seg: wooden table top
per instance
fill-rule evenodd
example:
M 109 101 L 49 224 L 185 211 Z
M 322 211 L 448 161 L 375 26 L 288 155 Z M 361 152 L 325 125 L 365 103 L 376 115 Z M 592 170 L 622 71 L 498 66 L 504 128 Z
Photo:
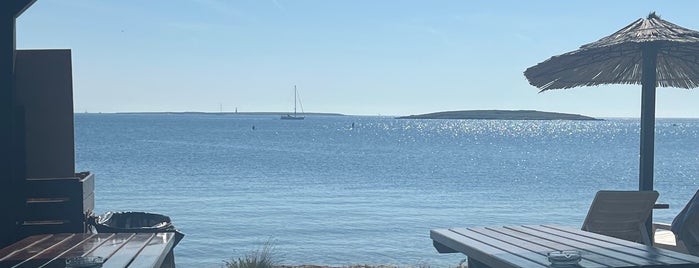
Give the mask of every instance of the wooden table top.
M 531 226 L 513 226 L 466 228 L 456 228 L 431 230 L 430 235 L 433 240 L 435 248 L 441 253 L 447 253 L 460 252 L 466 254 L 469 258 L 491 267 L 516 267 L 535 268 L 552 267 L 547 257 L 547 253 L 554 251 L 567 250 L 575 250 L 581 252 L 582 259 L 578 266 L 587 268 L 600 267 L 699 267 L 699 257 L 670 251 L 580 230 L 581 229 L 548 225 L 533 225 Z
M 101 257 L 105 260 L 102 267 L 160 267 L 166 256 L 174 246 L 174 233 L 167 232 L 165 233 L 120 233 L 116 234 L 106 233 L 95 234 L 75 233 L 69 233 L 38 235 L 28 237 L 0 250 L 0 267 L 66 267 L 66 259 L 77 257 Z

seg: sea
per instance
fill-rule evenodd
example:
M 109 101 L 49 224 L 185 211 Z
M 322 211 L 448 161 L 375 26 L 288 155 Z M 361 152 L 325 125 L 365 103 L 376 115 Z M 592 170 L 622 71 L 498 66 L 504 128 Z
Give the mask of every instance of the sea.
M 428 233 L 437 228 L 535 224 L 551 224 L 580 227 L 597 190 L 638 190 L 640 119 L 611 118 L 599 121 L 411 120 L 380 116 L 307 116 L 305 120 L 281 120 L 275 115 L 211 114 L 75 114 L 76 171 L 89 171 L 95 174 L 95 214 L 111 211 L 144 211 L 170 216 L 174 225 L 186 235 L 174 251 L 177 267 L 222 267 L 224 263 L 269 247 L 278 263 L 292 265 L 309 264 L 341 266 L 362 264 L 431 267 L 455 267 L 467 257 L 459 253 L 438 254 Z M 699 119 L 657 119 L 655 145 L 655 189 L 660 192 L 659 203 L 670 204 L 670 209 L 655 210 L 654 221 L 669 223 L 699 188 Z

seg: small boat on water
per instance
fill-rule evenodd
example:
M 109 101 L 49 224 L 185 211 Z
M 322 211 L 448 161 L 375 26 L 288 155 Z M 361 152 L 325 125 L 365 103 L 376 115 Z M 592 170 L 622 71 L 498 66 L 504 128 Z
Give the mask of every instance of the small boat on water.
M 294 86 L 294 109 L 293 114 L 288 114 L 280 116 L 282 120 L 303 120 L 305 117 L 303 115 L 299 115 L 297 113 L 297 103 L 299 103 L 300 105 L 300 98 L 298 97 L 297 90 L 296 86 Z M 301 103 L 301 113 L 302 114 L 303 114 L 303 108 Z

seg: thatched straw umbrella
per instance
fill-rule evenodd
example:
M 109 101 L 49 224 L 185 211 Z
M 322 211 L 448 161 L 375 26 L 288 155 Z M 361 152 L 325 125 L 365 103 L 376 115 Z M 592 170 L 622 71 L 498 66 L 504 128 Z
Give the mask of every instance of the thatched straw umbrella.
M 694 88 L 699 86 L 699 32 L 684 28 L 662 19 L 653 12 L 646 18 L 639 19 L 622 29 L 595 42 L 584 45 L 577 50 L 556 56 L 527 69 L 524 73 L 530 84 L 539 88 L 541 92 L 553 89 L 563 89 L 581 86 L 593 86 L 605 84 L 642 84 L 639 190 L 653 190 L 654 139 L 655 119 L 655 94 L 656 86 L 665 87 Z
M 530 84 L 539 88 L 541 92 L 553 89 L 563 89 L 584 86 L 593 86 L 605 84 L 642 84 L 641 124 L 641 144 L 639 186 L 639 190 L 653 190 L 653 166 L 655 111 L 655 86 L 665 87 L 692 88 L 699 87 L 699 32 L 684 28 L 662 19 L 652 12 L 646 19 L 639 19 L 622 29 L 595 42 L 584 45 L 577 50 L 556 56 L 527 69 L 524 73 Z

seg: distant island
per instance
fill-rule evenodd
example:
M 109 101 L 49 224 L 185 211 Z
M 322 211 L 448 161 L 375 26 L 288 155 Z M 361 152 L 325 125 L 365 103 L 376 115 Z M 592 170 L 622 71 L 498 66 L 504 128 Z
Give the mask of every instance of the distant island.
M 467 110 L 463 111 L 449 111 L 415 115 L 397 117 L 397 119 L 479 119 L 502 120 L 603 120 L 577 114 L 571 114 L 550 112 L 546 112 L 531 110 Z

